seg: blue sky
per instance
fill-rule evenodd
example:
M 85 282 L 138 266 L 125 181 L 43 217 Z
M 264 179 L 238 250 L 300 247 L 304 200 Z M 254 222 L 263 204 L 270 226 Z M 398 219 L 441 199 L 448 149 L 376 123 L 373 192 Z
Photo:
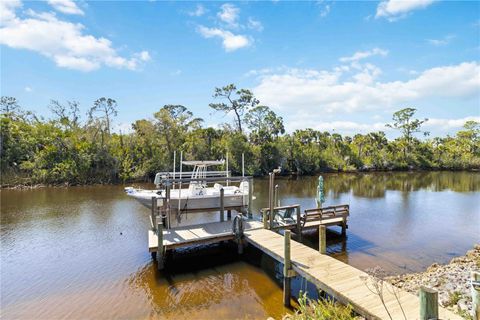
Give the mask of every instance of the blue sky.
M 349 134 L 383 129 L 391 138 L 397 135 L 384 127 L 393 112 L 404 107 L 418 108 L 417 116 L 430 118 L 425 128 L 434 135 L 453 134 L 468 119 L 480 120 L 480 2 L 439 2 L 427 0 L 364 2 L 321 1 L 313 2 L 164 2 L 156 1 L 92 2 L 64 0 L 25 2 L 8 0 L 0 2 L 1 95 L 15 96 L 26 109 L 33 110 L 47 118 L 51 116 L 48 107 L 50 99 L 79 101 L 84 112 L 101 96 L 115 98 L 119 106 L 119 113 L 115 121 L 116 129 L 126 131 L 134 120 L 151 117 L 164 104 L 183 104 L 204 120 L 206 125 L 215 126 L 230 119 L 212 111 L 208 106 L 215 87 L 235 83 L 238 87 L 251 89 L 261 101 L 282 116 L 288 131 L 309 127 Z

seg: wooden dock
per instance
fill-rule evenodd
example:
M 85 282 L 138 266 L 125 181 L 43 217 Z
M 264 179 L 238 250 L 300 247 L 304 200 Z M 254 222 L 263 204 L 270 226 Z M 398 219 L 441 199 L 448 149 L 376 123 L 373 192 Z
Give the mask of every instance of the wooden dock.
M 168 250 L 195 245 L 215 243 L 223 241 L 236 239 L 232 227 L 233 220 L 228 220 L 221 222 L 215 222 L 197 225 L 190 225 L 163 230 L 163 246 L 165 250 Z M 156 252 L 158 248 L 158 236 L 153 230 L 148 231 L 149 252 Z M 243 220 L 244 231 L 248 231 L 263 228 L 263 224 L 259 221 L 253 220 Z
M 404 291 L 397 289 L 399 300 L 394 296 L 392 287 L 385 282 L 384 286 L 390 286 L 382 291 L 385 304 L 391 317 L 388 314 L 378 295 L 369 290 L 364 279 L 368 279 L 368 274 L 362 271 L 311 248 L 298 242 L 291 240 L 290 245 L 290 261 L 293 271 L 315 285 L 320 289 L 346 305 L 351 305 L 353 310 L 369 319 L 404 319 L 403 311 L 405 313 L 406 319 L 420 319 L 420 301 L 419 297 Z M 285 242 L 283 236 L 270 230 L 256 228 L 251 230 L 246 230 L 244 234 L 246 241 L 281 263 L 285 263 Z M 445 309 L 438 307 L 440 319 L 462 319 L 461 317 Z M 398 302 L 400 300 L 403 312 Z

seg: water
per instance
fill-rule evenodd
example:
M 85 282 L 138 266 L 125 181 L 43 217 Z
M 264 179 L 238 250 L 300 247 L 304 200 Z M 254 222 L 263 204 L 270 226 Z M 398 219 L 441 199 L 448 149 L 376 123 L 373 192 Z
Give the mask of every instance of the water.
M 283 308 L 279 265 L 252 248 L 240 259 L 233 246 L 226 244 L 195 248 L 174 253 L 168 263 L 168 270 L 158 273 L 147 249 L 148 210 L 124 195 L 121 186 L 92 186 L 65 188 L 45 188 L 34 190 L 1 190 L 1 317 L 8 318 L 143 318 L 159 316 L 166 318 L 264 318 L 271 316 L 278 318 L 288 310 Z M 361 269 L 379 265 L 391 273 L 402 273 L 422 270 L 434 262 L 447 263 L 453 256 L 462 255 L 480 240 L 480 174 L 463 172 L 430 172 L 422 173 L 325 174 L 326 204 L 350 203 L 351 211 L 347 240 L 342 240 L 334 227 L 328 234 L 328 254 Z M 282 205 L 300 203 L 303 209 L 315 206 L 316 177 L 277 179 Z M 256 208 L 266 206 L 268 192 L 266 179 L 255 179 Z M 294 292 L 305 288 L 305 283 L 297 279 L 293 284 Z M 315 247 L 318 238 L 313 234 L 306 237 L 306 242 Z M 186 222 L 198 221 L 198 217 L 188 216 Z

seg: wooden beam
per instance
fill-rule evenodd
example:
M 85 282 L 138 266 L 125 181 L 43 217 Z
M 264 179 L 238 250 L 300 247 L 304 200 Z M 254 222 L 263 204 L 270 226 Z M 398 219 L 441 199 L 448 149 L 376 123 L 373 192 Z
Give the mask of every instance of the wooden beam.
M 163 240 L 163 224 L 160 220 L 157 225 L 158 248 L 156 257 L 157 259 L 157 269 L 161 271 L 164 267 L 164 259 Z
M 291 280 L 290 276 L 291 264 L 291 253 L 290 251 L 291 247 L 290 243 L 291 237 L 291 230 L 285 230 L 284 237 L 284 260 L 283 277 L 284 275 L 283 282 L 283 300 L 284 306 L 289 307 L 291 306 L 290 302 L 291 294 Z
M 222 223 L 225 219 L 224 214 L 224 190 L 222 187 L 220 190 L 220 220 Z
M 320 225 L 319 228 L 319 252 L 322 254 L 326 254 L 326 226 L 324 225 Z

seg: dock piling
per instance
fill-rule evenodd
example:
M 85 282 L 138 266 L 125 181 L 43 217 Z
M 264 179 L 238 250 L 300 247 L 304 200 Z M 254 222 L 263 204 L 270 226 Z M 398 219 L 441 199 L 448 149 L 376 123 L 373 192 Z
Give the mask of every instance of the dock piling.
M 151 200 L 151 218 L 152 230 L 155 231 L 156 231 L 156 219 L 157 203 L 157 199 L 156 197 L 152 197 Z
M 302 232 L 301 221 L 301 217 L 300 206 L 297 206 L 296 209 L 296 232 L 297 236 L 300 241 L 302 240 Z
M 220 221 L 223 222 L 225 218 L 224 215 L 224 190 L 222 187 L 220 190 Z
M 424 287 L 422 286 L 419 291 L 420 305 L 420 320 L 438 319 L 438 292 L 430 288 Z
M 274 180 L 274 175 L 273 173 L 269 173 L 269 229 L 273 229 L 273 222 L 274 214 L 273 210 L 274 206 L 273 202 L 274 200 L 274 192 L 273 188 Z
M 319 228 L 319 252 L 322 254 L 326 254 L 326 226 L 324 225 L 320 225 Z
M 291 259 L 290 248 L 291 230 L 285 230 L 284 237 L 284 263 L 283 276 L 284 274 L 283 283 L 283 302 L 285 307 L 290 307 L 291 289 Z
M 249 191 L 248 198 L 248 218 L 250 218 L 250 220 L 253 216 L 252 206 L 253 196 L 253 179 L 248 179 L 250 180 L 247 180 L 249 184 L 248 187 L 248 193 Z
M 157 225 L 158 248 L 156 257 L 157 259 L 157 266 L 158 270 L 162 270 L 164 267 L 164 261 L 163 238 L 163 225 L 162 221 L 159 221 Z
M 343 212 L 342 215 L 342 237 L 345 237 L 346 236 L 347 222 L 347 216 L 345 212 Z
M 229 210 L 231 209 L 227 210 L 227 220 L 231 220 L 231 210 Z
M 480 319 L 480 272 L 476 271 L 472 271 L 470 275 L 471 284 L 472 304 L 473 315 L 473 319 Z

